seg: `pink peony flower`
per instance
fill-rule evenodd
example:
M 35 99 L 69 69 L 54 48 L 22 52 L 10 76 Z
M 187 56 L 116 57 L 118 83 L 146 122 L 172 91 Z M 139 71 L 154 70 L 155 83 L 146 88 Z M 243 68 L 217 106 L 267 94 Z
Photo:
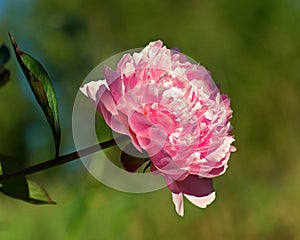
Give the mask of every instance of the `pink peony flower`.
M 212 79 L 209 72 L 201 65 L 192 63 L 181 53 L 167 49 L 161 41 L 152 42 L 139 53 L 125 54 L 119 62 L 116 71 L 106 67 L 104 71 L 105 80 L 93 81 L 86 84 L 80 90 L 93 101 L 109 126 L 116 132 L 127 135 L 131 138 L 133 146 L 140 151 L 146 151 L 151 161 L 150 169 L 155 174 L 163 175 L 168 186 L 171 191 L 176 210 L 179 215 L 183 216 L 184 212 L 183 203 L 183 196 L 198 207 L 204 208 L 215 199 L 215 193 L 213 187 L 212 178 L 221 175 L 226 171 L 227 165 L 231 152 L 235 151 L 235 147 L 231 145 L 235 138 L 229 134 L 232 128 L 229 120 L 232 114 L 230 106 L 230 99 L 225 95 L 220 93 L 219 89 Z M 126 170 L 135 171 L 142 163 L 131 163 L 124 159 L 123 164 Z

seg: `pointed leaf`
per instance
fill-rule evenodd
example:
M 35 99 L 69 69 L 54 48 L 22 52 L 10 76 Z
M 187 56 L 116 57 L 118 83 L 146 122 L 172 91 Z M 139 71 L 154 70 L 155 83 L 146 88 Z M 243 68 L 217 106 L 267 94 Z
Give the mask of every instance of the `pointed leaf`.
M 13 177 L 15 178 L 5 179 L 0 182 L 2 186 L 0 190 L 1 191 L 5 194 L 12 197 L 20 199 L 28 199 L 29 195 L 29 191 L 28 187 L 27 182 L 24 176 Z M 3 174 L 4 174 L 16 171 L 18 168 L 19 170 L 19 164 L 16 160 L 16 159 L 0 154 L 1 169 Z
M 150 169 L 151 163 L 151 161 L 149 160 L 143 170 L 143 172 L 144 174 L 149 167 Z
M 0 86 L 2 86 L 9 80 L 9 76 L 10 74 L 9 70 L 5 69 L 0 63 Z
M 46 190 L 39 184 L 33 180 L 27 179 L 27 181 L 29 189 L 29 198 L 27 201 L 34 204 L 56 204 L 50 197 Z
M 0 43 L 0 65 L 4 65 L 9 59 L 10 57 L 10 53 L 8 47 L 5 45 Z
M 4 69 L 4 64 L 8 61 L 10 57 L 10 53 L 9 50 L 6 45 L 0 43 L 0 86 L 4 85 L 9 79 L 10 72 L 5 67 Z
M 40 63 L 28 54 L 20 50 L 17 45 L 13 37 L 9 34 L 12 43 L 18 62 L 22 69 L 27 79 L 33 93 L 38 103 L 42 109 L 44 113 L 51 128 L 54 137 L 56 150 L 56 156 L 60 155 L 59 154 L 59 148 L 60 144 L 61 132 L 59 122 L 57 101 L 55 93 L 50 79 L 48 74 Z

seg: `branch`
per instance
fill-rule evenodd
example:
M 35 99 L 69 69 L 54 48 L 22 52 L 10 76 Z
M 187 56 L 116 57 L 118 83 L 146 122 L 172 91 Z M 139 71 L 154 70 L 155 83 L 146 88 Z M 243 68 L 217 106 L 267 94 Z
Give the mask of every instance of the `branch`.
M 60 165 L 67 163 L 80 158 L 81 157 L 87 156 L 93 153 L 116 145 L 116 141 L 115 139 L 111 139 L 111 140 L 96 144 L 78 151 L 73 152 L 65 155 L 59 156 L 44 162 L 38 164 L 23 168 L 14 172 L 4 174 L 0 175 L 0 182 L 2 182 L 2 180 L 11 178 L 19 176 L 23 176 L 38 172 L 44 170 Z M 122 136 L 117 139 L 119 141 L 123 141 L 128 139 L 128 137 L 126 136 Z

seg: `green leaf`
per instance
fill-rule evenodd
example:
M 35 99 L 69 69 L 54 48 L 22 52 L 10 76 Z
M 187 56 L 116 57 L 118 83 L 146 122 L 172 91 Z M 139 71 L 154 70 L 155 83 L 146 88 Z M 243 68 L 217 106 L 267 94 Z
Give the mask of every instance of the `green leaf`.
M 4 85 L 9 79 L 10 74 L 9 70 L 5 69 L 0 63 L 0 87 Z
M 5 45 L 0 43 L 0 65 L 4 65 L 9 59 L 10 57 L 10 53 L 8 47 Z
M 29 195 L 29 191 L 28 187 L 27 182 L 24 176 L 18 176 L 16 177 L 2 180 L 1 184 L 2 186 L 0 190 L 5 194 L 12 197 L 20 199 L 28 199 Z M 19 164 L 16 160 L 16 159 L 0 154 L 0 158 L 2 170 L 3 175 L 4 174 L 9 173 L 18 170 L 20 165 Z
M 20 50 L 12 35 L 9 34 L 18 62 L 22 69 L 25 75 L 33 93 L 38 103 L 42 109 L 44 113 L 51 128 L 53 135 L 55 143 L 56 151 L 56 156 L 60 155 L 59 154 L 59 150 L 61 137 L 61 132 L 59 122 L 58 110 L 58 106 L 56 96 L 50 79 L 48 74 L 40 63 L 28 54 Z
M 50 197 L 46 190 L 39 184 L 33 180 L 27 179 L 27 181 L 29 189 L 29 197 L 28 202 L 35 204 L 56 204 Z
M 10 178 L 1 180 L 0 185 L 0 191 L 6 195 L 11 197 L 25 201 L 34 204 L 56 204 L 50 197 L 46 190 L 40 185 L 34 181 L 26 178 L 25 176 L 17 176 Z M 7 174 L 16 171 L 20 169 L 20 165 L 18 161 L 14 158 L 10 157 L 0 154 L 0 174 Z

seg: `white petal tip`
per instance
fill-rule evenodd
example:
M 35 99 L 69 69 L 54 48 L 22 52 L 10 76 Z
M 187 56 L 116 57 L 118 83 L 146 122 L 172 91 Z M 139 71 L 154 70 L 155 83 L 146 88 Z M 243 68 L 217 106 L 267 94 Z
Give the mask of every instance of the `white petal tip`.
M 214 192 L 212 192 L 212 193 L 206 196 L 202 197 L 198 197 L 190 195 L 184 194 L 187 199 L 192 203 L 197 206 L 201 208 L 205 208 L 214 201 L 216 197 L 216 193 Z
M 106 80 L 99 80 L 95 81 L 91 81 L 85 84 L 81 87 L 80 86 L 80 91 L 85 95 L 90 98 L 93 102 L 97 102 L 97 94 L 99 95 L 100 88 L 104 85 L 107 89 L 109 89 L 107 84 Z M 102 89 L 102 91 L 101 94 L 103 91 Z
M 80 86 L 80 90 L 83 94 L 87 96 L 87 85 L 85 85 L 81 87 Z
M 184 214 L 184 212 L 183 197 L 182 193 L 177 194 L 173 193 L 172 194 L 172 199 L 175 206 L 175 209 L 179 216 L 180 215 L 182 218 Z

